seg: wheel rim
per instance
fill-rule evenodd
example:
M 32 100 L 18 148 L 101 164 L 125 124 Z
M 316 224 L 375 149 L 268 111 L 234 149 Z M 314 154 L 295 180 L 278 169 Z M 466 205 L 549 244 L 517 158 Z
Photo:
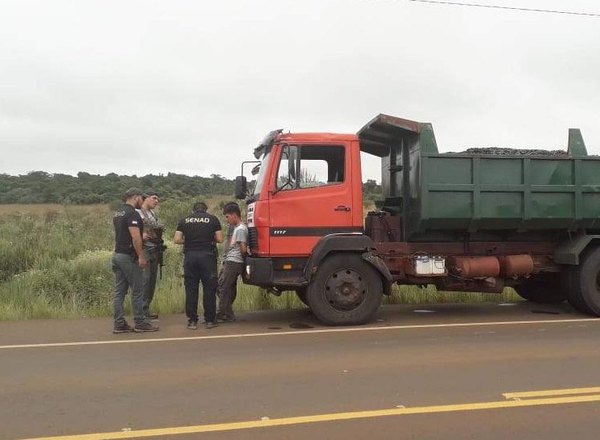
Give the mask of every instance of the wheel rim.
M 347 311 L 356 309 L 364 300 L 367 293 L 367 289 L 361 274 L 351 269 L 342 269 L 331 274 L 326 281 L 325 286 L 325 294 L 327 301 L 334 309 L 342 311 Z

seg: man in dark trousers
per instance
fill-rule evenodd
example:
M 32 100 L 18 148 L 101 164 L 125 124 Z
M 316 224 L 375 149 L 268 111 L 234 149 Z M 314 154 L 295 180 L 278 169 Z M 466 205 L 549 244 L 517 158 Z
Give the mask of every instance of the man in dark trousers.
M 146 191 L 143 195 L 143 203 L 141 207 L 138 211 L 143 221 L 144 226 L 143 233 L 143 247 L 147 264 L 143 271 L 144 310 L 144 314 L 147 319 L 157 319 L 158 315 L 150 312 L 150 305 L 154 297 L 154 295 L 161 256 L 163 252 L 163 244 L 162 237 L 163 227 L 159 220 L 155 211 L 159 203 L 159 197 L 157 193 L 153 191 Z
M 158 328 L 145 320 L 143 308 L 143 269 L 147 264 L 142 245 L 143 222 L 137 210 L 142 204 L 142 191 L 136 188 L 129 188 L 123 196 L 123 204 L 115 212 L 113 216 L 113 224 L 115 232 L 115 247 L 112 259 L 112 268 L 115 278 L 115 286 L 113 294 L 114 325 L 112 333 L 139 332 L 148 332 L 157 331 Z M 133 328 L 125 321 L 123 303 L 130 286 L 132 291 L 132 304 L 135 324 Z
M 216 243 L 223 242 L 223 234 L 219 220 L 213 215 L 207 213 L 207 205 L 203 202 L 194 203 L 193 213 L 179 221 L 173 241 L 177 244 L 183 244 L 184 258 L 184 281 L 186 297 L 186 313 L 188 320 L 188 329 L 197 330 L 199 285 L 202 281 L 203 291 L 203 303 L 205 326 L 209 329 L 217 326 L 216 319 L 217 260 L 217 252 Z
M 241 214 L 239 206 L 235 203 L 229 203 L 224 206 L 223 213 L 229 225 L 233 230 L 224 246 L 223 255 L 223 266 L 219 275 L 217 295 L 218 297 L 218 310 L 217 317 L 219 321 L 226 322 L 231 322 L 235 321 L 235 317 L 232 307 L 237 295 L 237 284 L 238 276 L 242 274 L 244 267 L 244 258 L 247 252 L 248 230 L 241 219 Z

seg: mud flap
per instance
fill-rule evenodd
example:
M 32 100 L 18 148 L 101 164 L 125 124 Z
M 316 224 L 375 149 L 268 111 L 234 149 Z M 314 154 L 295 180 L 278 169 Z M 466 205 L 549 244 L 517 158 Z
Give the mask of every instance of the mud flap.
M 365 252 L 361 254 L 361 258 L 366 261 L 370 264 L 377 269 L 377 270 L 382 276 L 384 280 L 383 285 L 383 293 L 388 296 L 391 295 L 391 287 L 393 280 L 393 278 L 388 268 L 380 257 L 371 252 Z

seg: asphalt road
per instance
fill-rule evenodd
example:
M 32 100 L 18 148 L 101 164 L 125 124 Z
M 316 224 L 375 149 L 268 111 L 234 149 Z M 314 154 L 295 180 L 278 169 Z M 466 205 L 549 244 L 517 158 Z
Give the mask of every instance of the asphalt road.
M 246 313 L 238 322 L 209 330 L 188 331 L 182 315 L 161 317 L 159 333 L 112 335 L 110 319 L 0 322 L 0 439 L 46 438 L 108 439 L 119 438 L 229 439 L 484 439 L 598 439 L 600 424 L 600 320 L 573 312 L 568 306 L 537 306 L 524 303 L 511 306 L 485 305 L 383 306 L 376 322 L 363 327 L 335 328 L 321 327 L 306 310 Z

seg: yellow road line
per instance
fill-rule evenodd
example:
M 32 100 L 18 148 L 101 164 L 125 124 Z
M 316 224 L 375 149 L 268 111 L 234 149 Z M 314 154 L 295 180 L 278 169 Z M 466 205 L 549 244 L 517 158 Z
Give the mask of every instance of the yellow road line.
M 156 436 L 179 435 L 273 427 L 347 420 L 365 419 L 389 416 L 394 416 L 487 410 L 581 403 L 600 402 L 600 394 L 560 397 L 553 397 L 525 400 L 511 400 L 458 404 L 428 406 L 338 413 L 250 421 L 165 428 L 71 435 L 33 438 L 27 440 L 110 440 L 139 438 Z M 553 392 L 557 396 L 566 390 L 553 390 L 551 391 L 539 391 L 545 393 Z M 581 389 L 580 393 L 588 393 L 587 389 Z
M 582 394 L 589 394 L 600 393 L 600 387 L 590 387 L 588 388 L 578 388 L 555 390 L 534 391 L 528 392 L 522 392 L 504 393 L 503 395 L 506 399 L 521 398 L 539 397 L 554 396 L 575 395 Z
M 249 333 L 241 334 L 221 334 L 202 336 L 159 338 L 129 339 L 119 339 L 92 341 L 44 343 L 28 344 L 0 345 L 0 350 L 42 348 L 107 345 L 134 344 L 204 340 L 214 340 L 250 338 L 318 334 L 357 332 L 405 330 L 447 328 L 462 328 L 475 327 L 529 325 L 542 324 L 588 323 L 600 323 L 600 318 L 577 318 L 575 319 L 541 320 L 519 321 L 506 321 L 436 324 L 399 325 L 391 326 L 354 327 L 334 328 L 323 328 L 319 329 L 294 331 Z

